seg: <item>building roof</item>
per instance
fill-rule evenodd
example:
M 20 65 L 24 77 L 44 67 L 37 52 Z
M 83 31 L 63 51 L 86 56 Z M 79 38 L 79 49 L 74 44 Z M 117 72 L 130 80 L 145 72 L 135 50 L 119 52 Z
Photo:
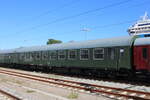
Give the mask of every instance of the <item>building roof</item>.
M 71 42 L 58 44 L 54 44 L 42 46 L 38 46 L 26 47 L 22 47 L 14 49 L 6 50 L 1 50 L 0 53 L 8 53 L 23 52 L 41 51 L 53 50 L 57 50 L 72 49 L 90 48 L 99 47 L 107 47 L 122 46 L 130 46 L 132 37 L 126 36 L 127 37 L 123 37 L 109 38 L 105 39 L 89 40 L 77 42 Z

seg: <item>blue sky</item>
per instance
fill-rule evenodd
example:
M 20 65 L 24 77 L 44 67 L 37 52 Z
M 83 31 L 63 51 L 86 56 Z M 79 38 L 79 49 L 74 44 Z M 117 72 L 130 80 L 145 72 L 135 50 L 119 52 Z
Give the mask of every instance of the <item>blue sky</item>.
M 0 49 L 5 49 L 21 47 L 26 46 L 41 45 L 45 45 L 48 39 L 51 38 L 61 40 L 64 42 L 73 41 L 93 40 L 94 39 L 113 37 L 120 36 L 128 36 L 127 30 L 129 26 L 133 24 L 134 20 L 138 20 L 142 16 L 143 16 L 146 10 L 150 14 L 150 0 L 0 0 Z M 114 5 L 120 2 L 125 2 L 119 5 Z M 93 12 L 85 13 L 83 12 L 94 10 Z M 84 29 L 88 29 L 88 32 L 82 31 Z M 79 14 L 83 13 L 85 14 L 79 16 Z M 116 23 L 118 25 L 112 25 Z

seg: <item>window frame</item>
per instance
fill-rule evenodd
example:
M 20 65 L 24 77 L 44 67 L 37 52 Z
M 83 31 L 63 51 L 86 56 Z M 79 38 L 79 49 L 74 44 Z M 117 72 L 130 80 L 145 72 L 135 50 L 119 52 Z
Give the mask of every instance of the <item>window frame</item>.
M 30 58 L 30 54 L 31 53 L 27 52 L 25 54 L 25 60 L 29 60 Z
M 58 55 L 58 60 L 66 60 L 66 50 L 58 50 L 58 54 L 57 57 Z M 64 58 L 60 58 L 60 53 L 63 52 L 64 53 L 63 57 L 64 55 Z
M 107 48 L 107 54 L 109 59 L 111 60 L 115 60 L 115 48 Z M 110 50 L 110 51 L 109 52 L 109 50 Z
M 89 56 L 90 50 L 88 49 L 80 49 L 80 60 L 89 60 L 90 58 L 90 54 Z M 88 58 L 82 58 L 81 55 L 81 51 L 83 50 L 88 50 Z
M 68 59 L 71 60 L 76 60 L 77 58 L 77 50 L 68 50 Z M 70 52 L 73 51 L 75 52 L 75 58 L 70 58 Z
M 20 53 L 20 58 L 21 60 L 25 60 L 25 55 L 22 51 L 22 53 Z M 9 55 L 10 56 L 9 59 L 11 59 L 11 56 Z
M 105 53 L 104 48 L 93 48 L 93 60 L 104 60 L 104 55 Z M 103 58 L 95 58 L 95 50 L 102 50 L 103 52 L 99 54 L 103 54 Z
M 49 56 L 48 51 L 42 51 L 42 60 L 48 60 L 49 58 Z
M 40 60 L 41 58 L 41 53 L 40 52 L 36 52 L 35 55 L 36 55 L 35 58 L 36 60 Z
M 54 51 L 49 51 L 48 53 L 50 61 L 51 60 L 57 60 L 57 51 L 56 50 Z M 53 54 L 55 55 L 52 55 Z M 55 56 L 55 57 L 54 58 L 54 56 Z
M 35 52 L 31 52 L 30 56 L 31 56 L 32 59 L 36 59 L 35 56 L 36 58 Z
M 120 57 L 124 57 L 126 49 L 125 51 L 125 48 L 120 48 L 119 51 L 119 55 Z

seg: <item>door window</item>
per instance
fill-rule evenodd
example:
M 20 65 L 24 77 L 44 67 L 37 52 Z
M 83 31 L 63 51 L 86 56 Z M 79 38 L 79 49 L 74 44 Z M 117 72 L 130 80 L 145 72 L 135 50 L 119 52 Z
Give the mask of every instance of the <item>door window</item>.
M 142 54 L 144 59 L 147 59 L 147 53 L 148 55 L 147 51 L 148 52 L 147 48 L 143 48 L 142 50 Z
M 120 56 L 123 57 L 124 56 L 124 52 L 125 52 L 123 48 L 121 48 L 120 51 Z

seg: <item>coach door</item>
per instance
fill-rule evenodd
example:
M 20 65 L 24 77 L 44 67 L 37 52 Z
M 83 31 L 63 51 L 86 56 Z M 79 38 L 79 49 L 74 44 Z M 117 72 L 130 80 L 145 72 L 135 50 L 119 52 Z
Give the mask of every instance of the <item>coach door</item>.
M 108 63 L 108 68 L 117 70 L 117 55 L 116 57 L 117 52 L 117 48 L 108 48 L 108 61 L 107 65 Z
M 124 54 L 125 56 L 124 52 L 125 52 L 124 48 L 119 48 L 118 51 L 118 69 L 124 68 L 123 67 L 124 65 L 124 61 L 127 59 L 124 59 Z
M 150 46 L 148 46 L 147 49 L 147 64 L 148 62 L 147 66 L 148 64 L 148 69 L 150 72 Z
M 131 67 L 130 62 L 130 48 L 128 47 L 121 47 L 120 49 L 119 47 L 118 54 L 118 68 L 119 70 L 124 69 L 122 70 L 127 69 L 131 69 L 130 65 Z
M 150 72 L 150 46 L 148 46 L 148 55 L 147 53 L 148 57 L 148 69 Z
M 140 47 L 135 47 L 134 50 L 134 63 L 136 70 L 150 70 L 149 56 L 150 52 L 149 49 L 150 51 L 150 47 L 146 46 L 138 46 Z

